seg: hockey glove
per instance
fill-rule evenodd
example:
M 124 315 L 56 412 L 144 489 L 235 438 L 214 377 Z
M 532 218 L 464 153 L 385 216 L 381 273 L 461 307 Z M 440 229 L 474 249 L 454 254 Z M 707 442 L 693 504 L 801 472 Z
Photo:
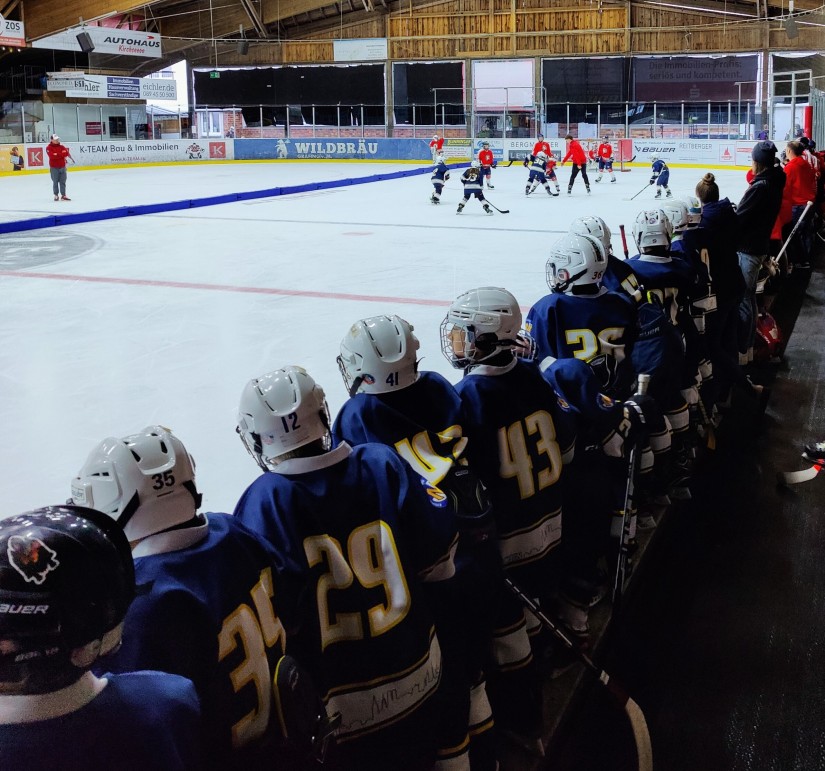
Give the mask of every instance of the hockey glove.
M 475 472 L 467 466 L 454 465 L 438 486 L 447 496 L 454 514 L 459 532 L 467 535 L 474 541 L 486 541 L 494 535 L 494 525 L 492 505 L 487 489 Z
M 447 182 L 450 178 L 450 174 L 449 172 L 445 172 L 444 181 Z
M 655 176 L 649 180 L 649 184 L 651 185 L 655 184 Z
M 497 166 L 497 162 L 495 159 L 492 164 L 492 168 L 496 168 Z

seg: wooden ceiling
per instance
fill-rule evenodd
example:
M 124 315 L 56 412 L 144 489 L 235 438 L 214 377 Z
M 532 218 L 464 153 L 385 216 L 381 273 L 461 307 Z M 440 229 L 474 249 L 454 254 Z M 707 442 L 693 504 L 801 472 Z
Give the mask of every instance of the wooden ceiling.
M 131 0 L 0 0 L 0 11 L 6 18 L 21 18 L 25 21 L 27 38 L 36 39 L 77 25 L 81 18 L 87 22 L 114 17 L 141 23 L 139 28 L 160 33 L 163 37 L 164 59 L 161 65 L 184 58 L 195 64 L 209 64 L 210 51 L 221 41 L 223 45 L 249 40 L 253 45 L 244 60 L 246 64 L 269 63 L 273 58 L 264 54 L 267 44 L 302 39 L 344 37 L 337 32 L 352 24 L 400 13 L 415 15 L 435 7 L 442 11 L 451 6 L 458 13 L 485 13 L 485 8 L 500 10 L 537 6 L 537 1 L 545 8 L 597 9 L 620 6 L 633 8 L 659 9 L 693 18 L 698 13 L 704 17 L 742 23 L 751 20 L 756 24 L 788 14 L 788 0 L 448 0 L 341 0 L 334 2 L 327 0 L 155 0 L 138 4 Z M 159 61 L 138 61 L 131 57 L 109 57 L 109 61 L 101 62 L 97 66 L 136 71 L 158 68 Z M 804 24 L 806 12 L 819 11 L 813 18 L 819 24 L 825 24 L 825 0 L 794 0 L 794 15 Z M 823 25 L 822 46 L 825 50 L 825 29 Z

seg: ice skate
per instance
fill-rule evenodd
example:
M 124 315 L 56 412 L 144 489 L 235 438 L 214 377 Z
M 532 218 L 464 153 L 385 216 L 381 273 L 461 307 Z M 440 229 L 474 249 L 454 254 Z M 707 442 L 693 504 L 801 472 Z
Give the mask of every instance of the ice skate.
M 484 205 L 483 203 L 483 209 L 486 214 L 490 215 L 494 214 L 492 209 L 486 202 Z
M 654 198 L 659 199 L 661 198 L 661 190 L 658 190 L 655 195 Z
M 57 195 L 54 196 L 54 201 L 59 201 L 60 199 L 61 198 Z
M 487 187 L 489 189 L 495 189 L 495 188 L 492 184 L 488 184 Z
M 68 196 L 64 195 L 62 195 L 61 198 L 61 200 L 65 201 L 69 201 L 71 200 Z
M 595 182 L 598 183 L 600 182 L 602 178 L 601 175 L 595 178 Z
M 672 198 L 673 196 L 672 191 L 669 189 L 668 189 L 666 194 L 666 198 Z
M 611 179 L 611 183 L 615 183 L 616 181 L 616 180 L 615 176 L 612 176 Z
M 438 198 L 434 195 L 432 195 L 430 199 L 431 203 L 435 204 L 439 204 L 440 202 L 439 198 Z
M 569 196 L 572 192 L 572 187 L 568 187 L 567 192 Z
M 587 195 L 590 195 L 591 193 L 591 189 L 589 185 L 588 187 L 587 185 L 586 190 Z
M 464 203 L 459 203 L 456 214 L 461 214 L 463 210 L 464 206 Z

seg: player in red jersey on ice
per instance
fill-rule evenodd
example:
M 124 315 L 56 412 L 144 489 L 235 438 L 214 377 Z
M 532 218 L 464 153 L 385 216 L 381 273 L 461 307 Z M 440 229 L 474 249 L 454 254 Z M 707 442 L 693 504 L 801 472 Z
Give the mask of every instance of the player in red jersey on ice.
M 606 170 L 610 174 L 611 182 L 616 183 L 616 178 L 613 171 L 613 148 L 607 137 L 604 137 L 602 142 L 598 147 L 597 151 L 598 167 L 598 175 L 595 181 L 600 182 L 603 174 Z
M 478 154 L 478 159 L 480 166 L 480 175 L 482 183 L 486 180 L 488 189 L 495 189 L 491 182 L 491 169 L 495 167 L 496 163 L 489 142 L 483 140 L 482 147 Z

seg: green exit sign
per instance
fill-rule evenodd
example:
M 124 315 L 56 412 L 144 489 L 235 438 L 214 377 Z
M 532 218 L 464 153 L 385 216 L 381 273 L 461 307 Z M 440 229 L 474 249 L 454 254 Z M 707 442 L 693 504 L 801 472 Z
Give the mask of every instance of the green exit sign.
M 220 72 L 218 71 L 211 71 L 210 74 L 210 78 L 213 79 L 219 79 L 220 77 Z

